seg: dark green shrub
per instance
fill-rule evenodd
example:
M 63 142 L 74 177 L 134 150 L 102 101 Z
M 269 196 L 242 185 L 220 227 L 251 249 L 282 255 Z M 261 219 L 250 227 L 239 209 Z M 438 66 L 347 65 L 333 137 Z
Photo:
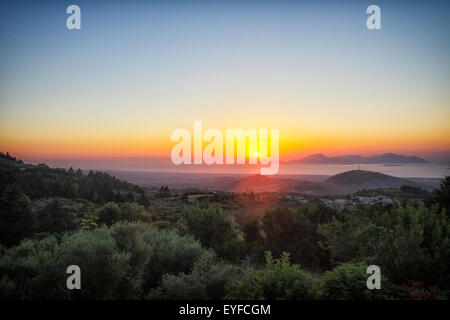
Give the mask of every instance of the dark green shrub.
M 145 270 L 145 283 L 144 288 L 147 290 L 156 286 L 163 275 L 167 273 L 175 274 L 183 272 L 188 272 L 192 267 L 194 263 L 202 254 L 205 250 L 201 246 L 199 242 L 195 240 L 189 235 L 183 236 L 178 235 L 176 231 L 172 230 L 161 230 L 153 229 L 143 235 L 143 240 L 148 246 L 150 258 Z
M 137 203 L 133 202 L 129 202 L 123 203 L 119 205 L 114 202 L 109 202 L 95 212 L 99 218 L 101 223 L 105 224 L 109 226 L 117 222 L 124 221 L 139 221 L 147 223 L 151 223 L 151 215 L 146 211 L 145 207 Z
M 193 207 L 186 207 L 184 211 L 184 222 L 187 233 L 191 234 L 195 239 L 199 240 L 202 245 L 208 248 L 212 248 L 218 255 L 219 257 L 234 258 L 239 257 L 243 247 L 243 241 L 242 237 L 236 230 L 233 224 L 231 216 L 223 212 L 219 204 L 215 203 L 207 203 Z
M 226 287 L 234 281 L 238 275 L 236 267 L 229 265 L 217 260 L 215 255 L 211 250 L 204 253 L 194 265 L 190 273 L 182 273 L 178 275 L 171 274 L 167 274 L 163 276 L 161 283 L 159 287 L 151 291 L 147 297 L 149 299 L 169 299 L 173 300 L 188 299 L 211 299 L 215 300 L 222 299 L 225 294 Z
M 326 239 L 317 232 L 319 224 L 328 221 L 333 213 L 332 209 L 327 207 L 320 202 L 314 201 L 309 203 L 301 205 L 295 209 L 280 207 L 271 210 L 263 217 L 263 227 L 266 238 L 267 249 L 271 250 L 276 256 L 280 255 L 284 252 L 289 252 L 292 263 L 297 263 L 308 268 L 322 270 L 329 267 L 329 253 L 319 243 Z
M 264 269 L 260 270 L 249 269 L 241 280 L 231 285 L 226 298 L 229 299 L 239 299 L 278 300 L 282 299 L 295 300 L 309 300 L 317 298 L 318 295 L 316 282 L 311 275 L 300 269 L 300 266 L 289 263 L 289 254 L 285 253 L 278 259 L 273 259 L 271 253 L 267 251 L 266 256 L 266 264 Z
M 436 205 L 428 209 L 422 202 L 414 206 L 394 206 L 389 209 L 376 205 L 369 208 L 361 207 L 355 212 L 343 216 L 319 227 L 319 231 L 326 239 L 325 244 L 335 262 L 363 261 L 368 264 L 378 265 L 394 284 L 399 284 L 410 279 L 420 279 L 425 282 L 445 289 L 450 288 L 450 277 L 447 271 L 450 267 L 450 221 L 443 210 L 439 211 Z
M 64 235 L 59 243 L 53 236 L 39 240 L 25 240 L 20 245 L 6 250 L 0 257 L 0 298 L 5 299 L 15 298 L 20 299 L 138 299 L 143 297 L 145 291 L 156 286 L 164 274 L 177 274 L 190 271 L 196 261 L 205 251 L 198 242 L 190 236 L 180 236 L 174 231 L 160 231 L 142 223 L 118 223 L 109 228 L 103 227 L 89 231 L 83 230 Z M 78 265 L 81 270 L 81 282 L 82 290 L 68 290 L 66 286 L 67 275 L 66 270 L 69 265 Z
M 8 249 L 0 258 L 0 272 L 1 276 L 0 287 L 0 299 L 29 299 L 50 296 L 58 296 L 60 292 L 55 287 L 57 281 L 53 279 L 48 279 L 48 283 L 49 291 L 35 294 L 39 289 L 41 280 L 45 277 L 44 270 L 56 270 L 56 257 L 55 253 L 58 249 L 58 244 L 56 238 L 52 236 L 39 240 L 24 240 L 20 245 Z M 57 272 L 54 277 L 58 276 Z
M 103 223 L 107 225 L 111 225 L 121 220 L 121 214 L 119 206 L 114 202 L 108 202 L 102 207 L 96 211 L 96 215 L 99 217 L 100 223 Z
M 139 277 L 134 278 L 135 284 L 132 277 L 127 277 L 131 270 L 131 253 L 120 250 L 108 229 L 103 227 L 92 231 L 81 231 L 64 237 L 60 246 L 57 259 L 61 274 L 70 265 L 79 265 L 82 275 L 82 290 L 72 290 L 71 294 L 73 298 L 91 299 L 103 299 L 132 298 L 139 296 L 140 282 Z M 64 274 L 64 279 L 68 276 Z
M 130 203 L 126 202 L 127 203 L 123 203 L 120 207 L 120 219 L 123 221 L 139 221 L 147 223 L 150 223 L 152 219 L 151 220 L 151 215 L 146 211 L 145 207 L 135 202 Z
M 371 290 L 367 288 L 367 279 L 371 275 L 367 273 L 367 265 L 363 263 L 344 263 L 325 273 L 320 280 L 320 289 L 322 299 L 329 300 L 381 300 L 398 298 L 397 295 L 397 289 L 390 283 L 388 279 L 381 275 L 381 289 L 375 289 Z

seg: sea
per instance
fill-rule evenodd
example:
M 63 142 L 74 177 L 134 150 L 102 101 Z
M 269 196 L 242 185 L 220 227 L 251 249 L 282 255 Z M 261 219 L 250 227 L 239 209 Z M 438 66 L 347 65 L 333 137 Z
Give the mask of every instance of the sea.
M 135 159 L 125 158 L 111 159 L 98 158 L 96 159 L 39 159 L 39 161 L 30 161 L 33 163 L 46 162 L 50 167 L 79 168 L 86 170 L 112 170 L 140 172 L 171 172 L 199 174 L 203 173 L 208 174 L 225 174 L 229 175 L 240 174 L 258 174 L 260 167 L 256 165 L 189 165 L 175 165 L 168 161 L 156 161 L 153 159 L 147 159 L 141 158 Z M 362 170 L 378 172 L 396 177 L 405 178 L 429 178 L 440 179 L 450 176 L 450 163 L 401 164 L 356 164 L 305 164 L 282 162 L 279 165 L 278 175 L 314 175 L 331 176 L 340 173 L 352 170 Z

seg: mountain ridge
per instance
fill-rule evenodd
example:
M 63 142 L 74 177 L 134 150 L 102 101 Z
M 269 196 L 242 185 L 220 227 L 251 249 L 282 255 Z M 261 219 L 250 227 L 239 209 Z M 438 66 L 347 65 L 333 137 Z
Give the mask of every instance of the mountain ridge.
M 365 157 L 358 155 L 349 155 L 333 157 L 329 157 L 321 153 L 315 153 L 300 159 L 289 161 L 289 163 L 319 164 L 386 164 L 418 164 L 429 163 L 425 159 L 415 156 L 407 156 L 399 154 L 389 153 L 380 154 Z

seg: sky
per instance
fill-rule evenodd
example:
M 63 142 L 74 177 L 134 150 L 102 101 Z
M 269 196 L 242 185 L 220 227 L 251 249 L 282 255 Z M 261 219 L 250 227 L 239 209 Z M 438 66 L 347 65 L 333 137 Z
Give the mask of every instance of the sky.
M 390 152 L 422 156 L 433 161 L 450 161 L 450 26 L 448 1 L 225 1 L 95 1 L 71 0 L 37 1 L 7 0 L 0 3 L 0 151 L 9 152 L 21 158 L 168 157 L 175 143 L 170 140 L 171 132 L 179 127 L 193 131 L 193 120 L 202 120 L 204 128 L 280 129 L 280 159 L 288 160 L 319 152 L 329 155 L 359 154 L 363 155 Z M 66 7 L 76 3 L 81 9 L 81 30 L 67 30 L 66 25 Z M 368 30 L 366 9 L 372 3 L 381 7 L 381 30 Z

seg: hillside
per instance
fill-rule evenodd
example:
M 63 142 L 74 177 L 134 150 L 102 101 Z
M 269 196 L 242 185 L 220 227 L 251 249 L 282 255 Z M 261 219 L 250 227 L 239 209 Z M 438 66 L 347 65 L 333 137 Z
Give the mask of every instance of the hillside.
M 352 170 L 332 176 L 324 182 L 328 189 L 339 191 L 339 193 L 353 193 L 364 189 L 393 188 L 399 188 L 404 185 L 418 187 L 425 189 L 430 189 L 426 186 L 406 179 L 391 176 L 376 172 L 359 170 Z
M 27 164 L 7 154 L 0 153 L 0 192 L 8 185 L 17 184 L 31 199 L 35 199 L 49 197 L 61 197 L 73 199 L 79 198 L 101 204 L 110 201 L 135 201 L 144 192 L 140 187 L 118 179 L 104 172 L 90 171 L 86 174 L 79 169 L 78 170 L 58 168 L 51 168 L 44 164 L 35 165 Z

